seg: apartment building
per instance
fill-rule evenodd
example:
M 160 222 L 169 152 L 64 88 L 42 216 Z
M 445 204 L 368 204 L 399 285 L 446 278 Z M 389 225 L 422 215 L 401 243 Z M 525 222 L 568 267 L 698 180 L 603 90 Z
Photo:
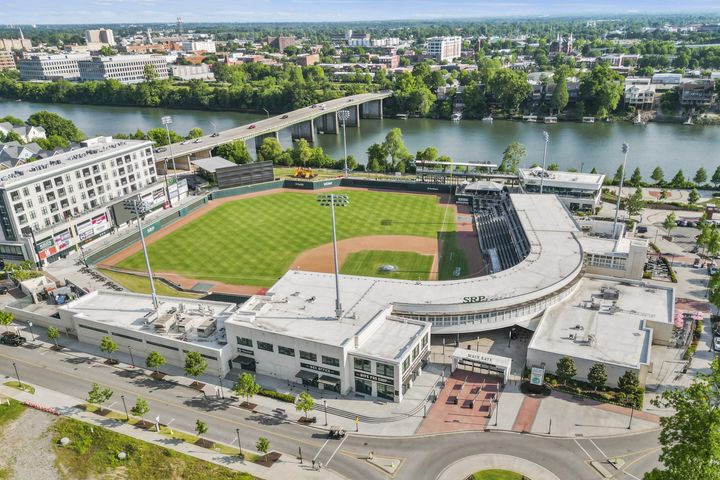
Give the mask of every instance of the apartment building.
M 461 56 L 462 37 L 458 36 L 447 36 L 443 37 L 432 37 L 427 39 L 427 48 L 426 52 L 427 56 L 431 57 L 438 61 L 450 61 Z
M 18 60 L 18 67 L 22 80 L 31 81 L 44 81 L 61 79 L 72 80 L 80 80 L 79 62 L 92 59 L 88 53 L 77 53 L 75 54 L 43 54 L 31 55 L 29 58 Z
M 624 95 L 624 102 L 626 106 L 633 106 L 638 109 L 645 110 L 653 108 L 655 97 L 655 85 L 631 85 L 626 87 Z
M 211 40 L 188 40 L 180 43 L 182 50 L 186 52 L 205 52 L 212 53 L 216 52 L 216 43 Z
M 80 148 L 3 170 L 0 175 L 0 258 L 15 260 L 31 259 L 50 262 L 62 255 L 64 251 L 76 245 L 88 242 L 111 231 L 117 224 L 113 225 L 112 207 L 128 196 L 138 194 L 154 208 L 161 208 L 166 202 L 165 186 L 158 182 L 151 142 L 143 140 L 117 140 L 110 137 L 98 137 L 82 142 Z
M 84 81 L 93 80 L 105 80 L 112 79 L 117 80 L 122 83 L 139 83 L 145 81 L 145 69 L 146 65 L 151 65 L 154 67 L 157 79 L 165 79 L 169 78 L 168 66 L 164 56 L 156 55 L 116 55 L 114 56 L 99 56 L 86 59 L 79 62 L 80 79 Z
M 21 50 L 28 50 L 32 48 L 32 42 L 28 39 L 21 38 L 19 39 L 0 39 L 0 50 L 6 51 Z
M 107 29 L 101 28 L 103 29 L 90 30 L 86 30 L 85 34 L 86 44 L 96 44 L 115 45 L 115 42 L 113 30 Z
M 296 45 L 297 41 L 295 37 L 291 36 L 279 36 L 275 37 L 267 36 L 266 42 L 269 46 L 276 49 L 282 54 L 287 47 Z
M 685 107 L 707 107 L 713 104 L 715 96 L 715 81 L 707 79 L 703 79 L 694 81 L 683 83 L 680 89 L 681 90 L 680 101 L 681 105 Z
M 184 80 L 194 80 L 213 81 L 215 80 L 214 73 L 212 72 L 207 64 L 201 64 L 199 65 L 172 65 L 169 67 L 171 76 L 174 78 L 178 78 Z
M 16 66 L 13 53 L 10 51 L 0 50 L 0 70 L 16 69 Z

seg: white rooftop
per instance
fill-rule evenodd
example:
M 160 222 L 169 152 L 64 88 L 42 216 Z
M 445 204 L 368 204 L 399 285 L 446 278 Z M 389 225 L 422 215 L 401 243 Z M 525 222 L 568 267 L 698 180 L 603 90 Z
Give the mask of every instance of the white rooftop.
M 360 346 L 352 352 L 380 358 L 399 361 L 411 346 L 416 343 L 418 337 L 426 329 L 427 325 L 420 322 L 405 319 L 387 315 L 378 328 L 374 331 L 370 337 L 364 340 Z
M 602 187 L 605 175 L 600 174 L 545 170 L 545 176 L 543 180 L 543 185 L 548 186 L 555 186 L 578 189 L 587 189 L 595 191 Z M 542 167 L 536 167 L 532 168 L 523 168 L 519 169 L 519 175 L 524 184 L 528 184 L 539 185 L 542 177 L 543 171 Z
M 583 261 L 581 246 L 575 236 L 579 228 L 556 196 L 533 194 L 511 194 L 510 198 L 530 243 L 530 252 L 526 258 L 514 267 L 489 275 L 474 278 L 446 281 L 413 281 L 341 275 L 341 301 L 348 315 L 356 314 L 361 318 L 368 318 L 392 303 L 395 312 L 423 314 L 491 311 L 542 297 L 567 285 L 580 273 Z M 325 273 L 305 272 L 290 270 L 269 291 L 278 299 L 302 295 L 304 299 L 314 297 L 315 301 L 297 305 L 289 300 L 288 313 L 319 315 L 331 317 L 334 309 L 334 275 Z M 482 295 L 486 300 L 481 303 L 464 303 L 464 298 L 471 295 Z M 287 325 L 293 320 L 284 314 L 274 321 L 282 323 L 283 328 L 295 328 Z M 318 337 L 329 334 L 320 329 Z M 336 336 L 351 335 L 337 332 Z
M 672 288 L 652 286 L 646 286 L 641 282 L 621 282 L 605 277 L 587 276 L 580 281 L 575 292 L 561 303 L 547 309 L 527 348 L 598 362 L 636 368 L 650 361 L 650 346 L 653 338 L 646 324 L 652 323 L 671 324 L 674 305 L 674 294 Z M 618 299 L 603 298 L 602 288 L 617 290 Z
M 228 303 L 169 297 L 159 297 L 160 307 L 157 315 L 153 313 L 151 296 L 126 292 L 97 290 L 60 307 L 59 310 L 65 310 L 84 319 L 131 331 L 139 331 L 143 333 L 202 345 L 206 347 L 220 349 L 224 344 L 224 330 L 206 338 L 199 338 L 192 328 L 188 328 L 186 332 L 179 332 L 172 328 L 164 333 L 158 331 L 156 324 L 171 316 L 188 321 L 190 325 L 196 327 L 205 321 L 213 319 L 217 320 L 217 330 L 223 328 L 225 320 L 231 315 L 236 305 Z
M 190 163 L 210 173 L 215 173 L 217 169 L 222 168 L 236 166 L 236 164 L 222 157 L 216 156 L 212 156 L 212 157 L 193 160 Z

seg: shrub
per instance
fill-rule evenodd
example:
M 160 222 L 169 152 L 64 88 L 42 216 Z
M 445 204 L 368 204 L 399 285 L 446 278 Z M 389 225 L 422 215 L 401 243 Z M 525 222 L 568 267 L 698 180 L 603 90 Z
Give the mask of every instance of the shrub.
M 261 389 L 258 393 L 258 395 L 276 399 L 282 401 L 290 403 L 295 403 L 295 395 L 287 394 L 268 389 Z

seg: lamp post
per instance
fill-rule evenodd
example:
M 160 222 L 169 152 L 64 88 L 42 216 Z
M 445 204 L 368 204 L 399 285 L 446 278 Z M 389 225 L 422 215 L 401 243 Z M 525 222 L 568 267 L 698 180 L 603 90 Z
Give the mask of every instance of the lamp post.
M 213 132 L 214 130 L 213 137 L 217 137 L 218 135 L 217 131 L 217 127 L 215 123 L 211 121 L 209 122 L 213 127 Z
M 241 457 L 243 456 L 241 447 L 240 436 L 240 429 L 238 428 L 236 428 L 236 432 L 238 443 L 239 454 Z
M 129 416 L 126 404 L 124 395 L 121 395 L 121 399 L 123 404 L 124 410 L 126 414 L 126 421 L 129 421 Z
M 629 424 L 627 428 L 629 430 L 631 429 L 632 425 L 633 418 L 634 414 L 634 403 L 632 403 L 631 406 L 631 415 L 629 420 Z
M 264 110 L 266 114 L 268 119 L 270 118 L 270 114 L 268 110 L 264 108 L 261 109 Z
M 38 259 L 35 262 L 38 269 L 41 269 L 42 265 L 38 253 L 38 248 L 33 230 L 31 227 L 23 227 L 21 231 L 25 237 L 30 237 L 32 242 L 32 246 L 35 253 L 35 257 Z
M 349 118 L 351 113 L 348 109 L 344 109 L 337 112 L 337 117 L 342 120 L 343 136 L 344 158 L 344 176 L 347 177 L 348 175 L 347 152 L 346 133 L 346 122 Z
M 497 397 L 495 401 L 496 405 L 496 409 L 495 422 L 494 426 L 496 427 L 498 426 L 499 408 L 499 396 Z
M 32 331 L 33 324 L 32 322 L 28 322 L 28 328 L 31 335 L 31 341 L 34 342 L 35 340 L 35 338 L 33 330 Z
M 21 382 L 17 368 L 16 364 L 14 361 L 12 364 L 14 368 L 15 374 L 16 372 L 16 376 L 18 383 L 18 387 L 22 390 L 24 390 L 24 388 Z
M 131 359 L 131 364 L 134 369 L 135 366 L 134 357 L 132 352 L 132 348 L 129 344 L 128 347 L 128 348 Z
M 167 135 L 168 145 L 169 150 L 173 169 L 173 176 L 175 183 L 177 199 L 179 202 L 179 187 L 178 183 L 176 166 L 173 152 L 171 139 L 169 131 L 169 125 L 172 124 L 172 116 L 163 116 L 161 119 L 162 124 L 165 125 Z M 168 200 L 172 206 L 174 206 L 170 197 L 169 190 L 168 186 Z
M 323 194 L 316 197 L 321 206 L 329 206 L 331 211 L 332 225 L 332 235 L 334 260 L 335 282 L 336 292 L 335 313 L 338 320 L 342 317 L 343 312 L 340 299 L 339 274 L 337 246 L 336 231 L 335 206 L 342 207 L 349 205 L 349 197 L 346 195 L 340 195 L 330 193 L 332 194 Z
M 329 425 L 328 424 L 327 415 L 327 401 L 325 400 L 323 400 L 324 405 L 325 421 L 325 426 Z
M 621 198 L 624 181 L 627 157 L 629 149 L 629 145 L 626 143 L 622 143 L 622 151 L 624 155 L 623 165 L 622 167 L 619 186 L 616 205 L 616 210 L 614 218 L 613 229 L 612 233 L 614 238 L 616 231 L 617 225 L 620 206 L 620 202 Z
M 147 212 L 148 205 L 144 202 L 142 200 L 138 194 L 135 198 L 128 199 L 124 201 L 124 207 L 136 215 L 139 233 L 147 270 L 150 282 L 153 307 L 157 313 L 158 308 L 158 301 L 148 255 L 142 227 L 141 220 Z
M 543 163 L 543 169 L 540 182 L 540 194 L 543 194 L 544 177 L 546 173 L 546 163 L 547 149 L 549 141 L 549 135 L 547 131 L 543 131 L 543 134 L 545 142 L 544 146 Z

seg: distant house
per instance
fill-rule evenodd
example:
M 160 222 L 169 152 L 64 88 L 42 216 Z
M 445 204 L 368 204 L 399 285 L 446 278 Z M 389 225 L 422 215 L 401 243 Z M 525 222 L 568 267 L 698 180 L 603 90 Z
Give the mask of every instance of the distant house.
M 24 143 L 31 142 L 37 139 L 42 139 L 46 138 L 46 133 L 43 127 L 27 125 L 19 126 L 15 126 L 9 122 L 2 122 L 0 125 L 0 131 L 4 136 L 11 132 L 17 134 Z
M 39 156 L 43 151 L 41 147 L 35 143 L 21 144 L 16 141 L 11 141 L 13 142 L 0 143 L 0 169 L 11 168 L 19 164 L 27 163 L 25 162 L 31 158 Z
M 715 93 L 715 83 L 713 80 L 704 79 L 691 82 L 683 83 L 680 89 L 680 102 L 682 106 L 689 107 L 696 107 L 709 106 L 713 104 Z

